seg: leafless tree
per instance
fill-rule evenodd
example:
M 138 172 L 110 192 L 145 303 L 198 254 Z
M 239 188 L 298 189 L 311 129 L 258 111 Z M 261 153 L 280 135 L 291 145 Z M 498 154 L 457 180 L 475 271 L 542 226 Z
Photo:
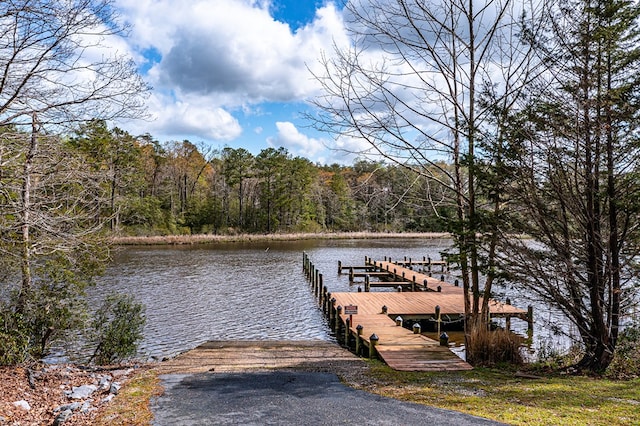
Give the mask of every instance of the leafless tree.
M 126 28 L 119 24 L 112 0 L 9 0 L 0 3 L 0 126 L 23 124 L 29 125 L 33 113 L 37 115 L 40 126 L 67 125 L 90 119 L 101 119 L 108 120 L 119 117 L 139 117 L 144 111 L 143 97 L 149 89 L 139 76 L 132 60 L 122 52 L 118 52 L 114 45 L 120 37 L 126 35 Z
M 7 288 L 17 289 L 14 304 L 10 309 L 18 314 L 12 324 L 5 323 L 4 328 L 15 334 L 26 333 L 34 354 L 42 354 L 50 338 L 58 331 L 70 328 L 83 289 L 104 266 L 107 247 L 99 237 L 103 224 L 98 213 L 103 201 L 103 176 L 90 170 L 83 156 L 71 149 L 60 136 L 81 122 L 92 119 L 138 118 L 144 116 L 144 98 L 149 89 L 138 74 L 135 65 L 125 54 L 116 52 L 115 45 L 126 32 L 126 27 L 119 24 L 112 0 L 10 0 L 0 2 L 0 248 L 1 260 L 10 272 L 3 277 L 3 297 Z
M 315 118 L 317 127 L 338 137 L 365 141 L 372 152 L 412 170 L 448 190 L 450 204 L 456 211 L 456 219 L 448 223 L 454 237 L 465 291 L 465 312 L 467 319 L 467 339 L 472 328 L 486 326 L 488 296 L 492 285 L 497 231 L 494 225 L 487 225 L 482 217 L 501 208 L 500 200 L 480 196 L 477 179 L 479 168 L 486 164 L 486 156 L 478 143 L 489 134 L 494 134 L 496 126 L 493 110 L 496 103 L 507 107 L 519 96 L 535 69 L 528 47 L 521 37 L 524 30 L 532 31 L 531 22 L 541 18 L 535 2 L 451 0 L 425 2 L 416 0 L 357 0 L 346 3 L 345 16 L 354 41 L 349 48 L 336 47 L 334 52 L 321 58 L 323 73 L 314 74 L 324 91 L 314 102 L 321 112 Z M 480 102 L 486 95 L 494 98 L 490 104 Z M 482 290 L 481 276 L 484 272 L 487 279 Z

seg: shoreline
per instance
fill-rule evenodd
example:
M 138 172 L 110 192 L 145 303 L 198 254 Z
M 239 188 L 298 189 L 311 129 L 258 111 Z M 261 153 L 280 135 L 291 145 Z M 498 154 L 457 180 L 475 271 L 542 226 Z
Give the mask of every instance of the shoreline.
M 340 232 L 338 233 L 298 233 L 276 234 L 249 234 L 227 235 L 200 234 L 188 235 L 144 236 L 117 236 L 110 238 L 113 244 L 122 246 L 135 245 L 182 245 L 224 243 L 273 241 L 295 241 L 319 239 L 330 240 L 361 239 L 391 239 L 395 238 L 408 239 L 447 239 L 451 238 L 450 234 L 445 232 L 405 233 L 350 232 Z

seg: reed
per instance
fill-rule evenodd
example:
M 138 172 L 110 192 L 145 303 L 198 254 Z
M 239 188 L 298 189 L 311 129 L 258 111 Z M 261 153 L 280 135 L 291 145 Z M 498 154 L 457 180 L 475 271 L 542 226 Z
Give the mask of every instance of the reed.
M 117 245 L 174 245 L 205 244 L 239 242 L 284 241 L 294 241 L 316 239 L 369 239 L 398 238 L 431 239 L 448 238 L 451 236 L 446 233 L 386 233 L 364 232 L 343 232 L 341 233 L 297 233 L 275 234 L 254 234 L 220 235 L 205 234 L 187 235 L 145 236 L 114 236 L 111 241 Z
M 521 337 L 507 330 L 502 329 L 492 330 L 480 329 L 472 332 L 469 340 L 465 349 L 468 358 L 474 366 L 494 366 L 498 364 L 505 363 L 513 365 L 522 365 L 524 361 L 521 350 L 524 339 Z

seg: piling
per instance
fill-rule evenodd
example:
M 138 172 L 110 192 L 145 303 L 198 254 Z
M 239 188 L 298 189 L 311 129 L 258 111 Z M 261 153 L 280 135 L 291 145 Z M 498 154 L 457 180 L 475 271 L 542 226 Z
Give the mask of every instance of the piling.
M 365 328 L 361 325 L 359 323 L 356 329 L 357 333 L 356 337 L 355 346 L 355 352 L 358 356 L 359 355 L 361 354 L 362 344 L 362 338 L 363 328 Z
M 370 343 L 369 352 L 369 357 L 370 359 L 374 359 L 376 355 L 376 348 L 375 348 L 379 341 L 379 338 L 375 333 L 371 335 L 369 339 Z

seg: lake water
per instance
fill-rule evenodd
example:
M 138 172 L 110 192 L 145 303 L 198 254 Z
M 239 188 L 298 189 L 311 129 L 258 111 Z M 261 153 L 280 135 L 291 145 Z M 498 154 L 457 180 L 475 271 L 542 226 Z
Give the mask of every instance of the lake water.
M 289 242 L 232 243 L 215 245 L 126 247 L 116 253 L 113 263 L 90 294 L 94 304 L 111 292 L 129 293 L 146 305 L 147 322 L 139 352 L 141 357 L 158 359 L 174 356 L 209 340 L 332 340 L 331 336 L 302 271 L 302 253 L 306 252 L 315 266 L 323 275 L 324 283 L 330 291 L 357 291 L 357 287 L 349 285 L 348 276 L 336 273 L 339 259 L 345 265 L 363 265 L 365 256 L 382 259 L 386 256 L 396 259 L 404 257 L 440 259 L 440 252 L 450 246 L 450 241 L 442 239 L 370 239 L 366 240 L 316 240 Z M 545 324 L 558 322 L 547 309 L 536 309 L 534 335 L 538 339 L 556 339 Z M 519 300 L 516 290 L 499 289 L 499 299 L 510 297 L 513 304 L 525 310 L 528 302 Z M 511 328 L 521 333 L 526 333 L 526 322 L 513 319 Z M 546 342 L 561 345 L 565 338 L 558 335 L 557 342 Z M 456 277 L 447 276 L 451 281 Z

